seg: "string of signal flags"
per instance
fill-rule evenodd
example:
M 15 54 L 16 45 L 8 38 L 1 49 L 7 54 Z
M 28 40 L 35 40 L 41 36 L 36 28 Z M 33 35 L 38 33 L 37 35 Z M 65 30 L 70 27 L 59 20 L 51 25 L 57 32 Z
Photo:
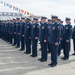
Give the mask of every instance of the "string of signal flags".
M 35 15 L 31 13 L 19 8 L 8 3 L 6 3 L 2 1 L 0 3 L 4 5 L 5 8 L 6 6 L 9 7 L 9 8 L 19 12 L 25 15 L 32 16 L 33 16 Z

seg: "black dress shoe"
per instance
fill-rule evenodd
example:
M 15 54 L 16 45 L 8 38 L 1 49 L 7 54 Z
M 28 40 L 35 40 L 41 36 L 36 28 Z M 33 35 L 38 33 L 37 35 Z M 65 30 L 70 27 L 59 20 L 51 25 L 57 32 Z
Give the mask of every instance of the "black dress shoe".
M 27 54 L 32 54 L 29 52 L 23 52 Z
M 19 49 L 19 51 L 25 51 L 23 49 Z
M 50 53 L 50 51 L 46 51 L 49 53 Z
M 47 60 L 42 59 L 41 62 L 46 62 Z
M 50 66 L 54 63 L 49 63 L 51 64 L 47 64 Z
M 8 43 L 11 44 L 13 43 Z
M 37 60 L 41 61 L 43 59 L 41 58 Z
M 68 60 L 70 58 L 66 58 L 66 57 L 62 60 Z
M 75 53 L 71 54 L 74 55 L 75 55 Z
M 22 49 L 19 49 L 20 52 Z
M 58 65 L 52 64 L 51 67 L 56 67 Z
M 15 44 L 11 45 L 14 46 L 15 46 Z
M 37 55 L 33 55 L 33 57 L 37 57 Z
M 16 46 L 15 48 L 20 48 Z
M 66 58 L 64 57 L 60 58 L 62 59 Z
M 60 59 L 67 60 L 70 58 L 64 57 Z
M 32 57 L 36 57 L 38 56 L 29 55 Z
M 41 50 L 41 49 L 42 48 L 38 49 Z

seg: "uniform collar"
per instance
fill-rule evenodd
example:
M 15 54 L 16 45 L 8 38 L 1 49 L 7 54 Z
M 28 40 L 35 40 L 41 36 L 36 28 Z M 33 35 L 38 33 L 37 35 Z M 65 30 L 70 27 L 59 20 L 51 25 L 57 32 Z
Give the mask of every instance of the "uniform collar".
M 44 23 L 40 23 L 44 25 L 45 24 L 46 24 L 46 22 Z
M 34 23 L 32 24 L 38 24 L 36 23 L 38 22 Z
M 70 23 L 65 24 L 68 25 L 70 25 Z
M 51 23 L 54 24 L 58 22 L 56 22 Z
M 26 23 L 29 24 L 31 22 Z

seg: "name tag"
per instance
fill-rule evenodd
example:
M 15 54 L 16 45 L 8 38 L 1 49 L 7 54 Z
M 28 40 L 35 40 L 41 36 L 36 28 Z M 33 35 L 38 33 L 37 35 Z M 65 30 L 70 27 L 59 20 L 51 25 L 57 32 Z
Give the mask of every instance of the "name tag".
M 65 28 L 68 29 L 68 27 Z
M 41 28 L 44 29 L 44 26 Z
M 52 30 L 55 30 L 55 27 L 53 27 Z
M 35 28 L 35 26 L 32 27 Z
M 26 27 L 29 28 L 29 26 Z

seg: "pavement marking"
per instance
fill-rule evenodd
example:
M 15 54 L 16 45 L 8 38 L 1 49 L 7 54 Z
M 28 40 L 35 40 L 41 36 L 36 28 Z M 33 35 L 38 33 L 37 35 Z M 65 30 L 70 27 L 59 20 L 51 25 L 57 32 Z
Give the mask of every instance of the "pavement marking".
M 12 62 L 4 63 L 0 63 L 0 65 L 4 65 L 11 64 L 16 64 L 27 63 L 31 61 L 25 61 L 23 62 Z
M 18 51 L 16 50 L 0 50 L 0 52 L 12 51 Z
M 4 47 L 7 46 L 8 47 L 10 45 L 0 45 L 0 47 Z
M 1 50 L 6 49 L 11 49 L 15 47 L 9 46 L 11 47 L 6 46 L 8 47 L 0 47 L 0 50 L 3 49 Z
M 20 57 L 4 57 L 0 58 L 1 59 L 7 59 L 18 58 L 22 58 Z
M 4 55 L 4 53 L 0 53 L 0 55 Z
M 21 70 L 32 69 L 37 67 L 35 66 L 31 67 L 29 67 L 23 68 L 24 67 L 19 67 L 8 69 L 6 69 L 0 70 L 0 72 L 9 71 L 21 69 Z

